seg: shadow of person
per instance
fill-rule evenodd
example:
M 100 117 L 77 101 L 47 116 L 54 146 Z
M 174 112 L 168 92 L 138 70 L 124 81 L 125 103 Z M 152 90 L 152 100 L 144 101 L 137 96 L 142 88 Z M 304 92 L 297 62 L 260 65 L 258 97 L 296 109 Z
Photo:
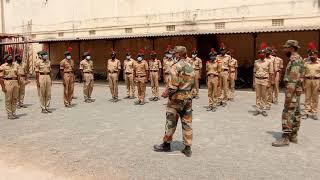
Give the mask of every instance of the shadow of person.
M 17 114 L 17 117 L 20 118 L 28 115 L 25 113 L 21 113 L 23 114 Z
M 172 141 L 171 144 L 171 150 L 172 152 L 176 151 L 180 151 L 184 149 L 185 145 L 184 146 L 183 142 L 177 141 Z
M 248 110 L 248 113 L 250 114 L 254 114 L 258 111 L 254 110 Z
M 265 132 L 271 135 L 276 139 L 274 140 L 280 140 L 282 137 L 282 132 L 269 131 Z

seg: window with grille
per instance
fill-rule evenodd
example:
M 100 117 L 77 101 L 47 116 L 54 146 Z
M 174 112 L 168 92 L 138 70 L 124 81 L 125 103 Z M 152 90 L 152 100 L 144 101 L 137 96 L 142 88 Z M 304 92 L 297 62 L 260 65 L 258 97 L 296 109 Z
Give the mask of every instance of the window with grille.
M 175 25 L 168 25 L 167 27 L 166 25 L 166 30 L 169 31 L 175 31 Z
M 272 26 L 284 26 L 284 19 L 273 19 L 272 22 Z
M 58 32 L 58 37 L 63 37 L 64 35 L 63 31 L 62 33 L 61 31 L 59 34 Z
M 225 22 L 217 22 L 219 23 L 215 23 L 215 29 L 225 29 Z
M 94 30 L 90 30 L 89 33 L 89 35 L 95 35 L 96 33 L 96 31 Z
M 133 31 L 133 29 L 131 28 L 125 28 L 125 33 L 132 33 Z
M 34 39 L 36 38 L 36 34 L 31 34 L 31 38 Z

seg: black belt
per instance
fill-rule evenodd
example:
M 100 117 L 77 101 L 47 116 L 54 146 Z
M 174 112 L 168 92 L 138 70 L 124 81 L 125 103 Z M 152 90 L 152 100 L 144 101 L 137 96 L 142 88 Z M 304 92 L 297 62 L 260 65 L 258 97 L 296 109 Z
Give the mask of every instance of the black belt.
M 214 74 L 210 74 L 206 76 L 214 77 L 218 77 L 219 76 Z
M 224 69 L 223 71 L 230 71 L 228 69 Z
M 268 77 L 256 77 L 254 78 L 261 79 L 268 79 Z
M 133 74 L 131 73 L 124 73 L 128 75 Z
M 50 73 L 41 73 L 40 71 L 40 75 L 50 75 Z
M 19 77 L 25 77 L 27 75 L 19 75 Z
M 17 80 L 17 78 L 2 78 L 5 80 Z
M 135 76 L 139 78 L 146 77 L 145 75 L 141 76 Z
M 92 72 L 83 72 L 87 74 L 92 74 Z
M 320 79 L 320 77 L 304 77 L 307 79 L 311 80 L 316 79 Z
M 65 72 L 63 73 L 69 74 L 73 74 L 73 72 Z
M 152 72 L 158 72 L 158 70 L 149 70 Z

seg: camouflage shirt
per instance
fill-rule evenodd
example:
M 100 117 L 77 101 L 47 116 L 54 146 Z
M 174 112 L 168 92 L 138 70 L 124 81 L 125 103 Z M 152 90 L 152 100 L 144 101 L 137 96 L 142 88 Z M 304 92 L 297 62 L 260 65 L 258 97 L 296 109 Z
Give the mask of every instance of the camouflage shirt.
M 182 59 L 176 63 L 173 64 L 170 69 L 170 76 L 168 86 L 169 94 L 173 95 L 172 96 L 171 99 L 185 100 L 186 99 L 191 98 L 191 91 L 194 85 L 194 81 L 195 73 L 193 68 L 191 64 L 186 61 L 188 60 L 184 59 Z
M 290 60 L 286 68 L 286 69 L 284 77 L 284 81 L 287 85 L 286 84 L 286 88 L 293 88 L 297 90 L 295 91 L 301 91 L 303 90 L 302 85 L 302 80 L 304 72 L 304 62 L 301 56 L 297 53 L 293 53 L 290 58 Z

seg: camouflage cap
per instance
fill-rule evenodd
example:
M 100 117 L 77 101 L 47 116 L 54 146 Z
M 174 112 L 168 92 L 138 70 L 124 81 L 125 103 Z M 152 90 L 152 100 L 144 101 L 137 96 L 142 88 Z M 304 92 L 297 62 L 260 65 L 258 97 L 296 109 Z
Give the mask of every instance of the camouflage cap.
M 40 51 L 37 53 L 39 57 L 40 56 L 47 55 L 48 53 L 47 52 L 42 50 L 43 51 Z
M 187 53 L 187 51 L 186 47 L 182 46 L 175 46 L 173 50 L 175 53 Z
M 273 51 L 271 47 L 267 47 L 264 51 L 266 53 L 267 53 L 271 54 Z
M 284 48 L 288 48 L 293 47 L 300 48 L 299 43 L 297 40 L 287 40 L 285 44 L 283 46 Z

